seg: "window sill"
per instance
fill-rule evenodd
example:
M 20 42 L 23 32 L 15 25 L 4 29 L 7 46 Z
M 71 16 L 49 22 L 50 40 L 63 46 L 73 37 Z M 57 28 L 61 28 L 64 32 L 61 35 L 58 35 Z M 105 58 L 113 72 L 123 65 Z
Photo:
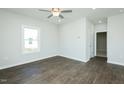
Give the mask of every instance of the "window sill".
M 39 53 L 40 51 L 41 50 L 36 50 L 34 51 L 24 51 L 23 54 L 28 54 Z

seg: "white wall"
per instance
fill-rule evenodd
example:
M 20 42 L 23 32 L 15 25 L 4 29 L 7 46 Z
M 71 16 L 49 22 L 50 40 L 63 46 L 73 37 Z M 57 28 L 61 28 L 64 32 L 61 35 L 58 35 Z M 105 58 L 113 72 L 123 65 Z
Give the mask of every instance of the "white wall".
M 41 20 L 36 19 L 14 13 L 7 11 L 0 10 L 0 38 L 1 42 L 0 51 L 0 69 L 17 65 L 40 59 L 41 59 L 53 56 L 59 55 L 74 59 L 79 60 L 85 62 L 87 62 L 91 56 L 93 56 L 93 41 L 92 41 L 94 37 L 94 26 L 88 19 L 84 18 L 82 18 L 78 20 L 72 22 L 59 25 L 60 26 L 50 23 L 41 21 Z M 25 54 L 22 53 L 21 33 L 22 33 L 21 29 L 22 25 L 36 26 L 41 28 L 40 37 L 41 35 L 41 40 L 40 45 L 41 43 L 40 52 L 37 53 Z M 92 51 L 92 55 L 91 54 Z
M 60 25 L 59 28 L 60 42 L 61 42 L 60 45 L 60 55 L 70 58 L 80 60 L 84 60 L 85 62 L 85 39 L 84 41 L 85 37 L 85 27 L 84 29 L 85 24 L 83 20 L 86 20 L 83 18 L 72 22 Z
M 85 24 L 86 22 L 86 59 L 88 60 L 92 57 L 94 57 L 94 33 L 95 35 L 94 30 L 94 26 L 92 22 L 90 22 L 90 19 L 89 21 L 86 17 L 85 20 L 86 18 Z
M 96 24 L 95 27 L 95 32 L 107 32 L 107 23 L 99 23 L 101 24 Z
M 107 45 L 108 51 L 108 62 L 114 63 L 117 64 L 124 65 L 124 40 L 123 42 L 124 38 L 124 14 L 120 14 L 122 15 L 113 16 L 108 18 L 108 44 L 107 42 L 108 47 Z
M 60 25 L 59 27 L 60 43 L 61 41 L 60 46 L 60 55 L 70 58 L 80 60 L 84 62 L 87 62 L 88 61 L 90 57 L 90 53 L 89 52 L 91 51 L 87 50 L 90 48 L 87 48 L 90 42 L 90 36 L 86 34 L 88 34 L 87 31 L 89 31 L 89 34 L 91 30 L 93 30 L 92 26 L 93 26 L 90 21 L 85 18 L 81 18 L 81 19 L 68 23 Z
M 58 36 L 58 32 L 57 25 L 39 20 L 27 17 L 27 16 L 20 15 L 6 11 L 0 10 L 0 39 L 2 47 L 1 45 L 0 47 L 1 51 L 0 52 L 0 69 L 16 65 L 25 63 L 26 62 L 32 61 L 36 59 L 40 59 L 57 55 L 58 53 Z M 41 43 L 40 41 L 41 46 L 40 49 L 41 51 L 37 53 L 28 54 L 24 54 L 22 53 L 21 33 L 21 28 L 22 24 L 25 25 L 33 26 L 37 26 L 41 28 L 40 37 L 41 35 Z
M 2 59 L 2 33 L 0 31 L 0 44 L 1 42 L 0 47 L 0 59 Z M 1 27 L 1 26 L 0 25 L 0 27 Z

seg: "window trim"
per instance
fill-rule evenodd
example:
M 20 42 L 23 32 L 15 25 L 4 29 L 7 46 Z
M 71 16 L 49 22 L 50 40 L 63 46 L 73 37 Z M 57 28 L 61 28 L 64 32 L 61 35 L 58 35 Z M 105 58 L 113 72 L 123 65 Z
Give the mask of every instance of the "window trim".
M 23 25 L 22 26 L 22 32 L 21 30 L 22 34 L 22 38 L 21 36 L 22 44 L 22 53 L 25 54 L 36 53 L 40 52 L 40 27 L 35 26 Z M 38 48 L 36 50 L 30 51 L 25 51 L 24 42 L 24 28 L 35 29 L 38 31 L 38 40 L 37 38 L 38 42 Z

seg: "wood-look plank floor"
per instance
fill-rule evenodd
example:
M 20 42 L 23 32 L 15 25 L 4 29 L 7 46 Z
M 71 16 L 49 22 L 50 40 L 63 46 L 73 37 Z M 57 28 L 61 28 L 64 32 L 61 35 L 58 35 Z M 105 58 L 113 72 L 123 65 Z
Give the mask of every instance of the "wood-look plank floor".
M 90 60 L 89 62 L 85 63 L 69 59 L 62 57 L 57 56 L 57 57 L 50 58 L 43 60 L 27 64 L 6 69 L 2 70 L 0 70 L 0 83 L 3 84 L 112 84 L 112 83 L 116 84 L 120 83 L 124 83 L 124 66 L 115 65 L 113 64 L 109 64 L 106 62 L 106 58 L 98 57 L 96 57 Z

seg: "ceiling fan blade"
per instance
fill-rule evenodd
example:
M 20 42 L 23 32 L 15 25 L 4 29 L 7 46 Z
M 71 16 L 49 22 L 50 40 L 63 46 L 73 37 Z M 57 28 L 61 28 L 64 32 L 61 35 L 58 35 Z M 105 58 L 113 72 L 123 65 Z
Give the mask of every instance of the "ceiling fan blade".
M 65 10 L 61 11 L 61 13 L 71 13 L 73 11 L 71 10 Z
M 39 9 L 38 8 L 39 11 L 50 12 L 49 10 Z
M 47 18 L 51 18 L 53 15 L 52 14 L 47 17 Z
M 62 19 L 64 19 L 64 18 L 60 13 L 59 17 Z

